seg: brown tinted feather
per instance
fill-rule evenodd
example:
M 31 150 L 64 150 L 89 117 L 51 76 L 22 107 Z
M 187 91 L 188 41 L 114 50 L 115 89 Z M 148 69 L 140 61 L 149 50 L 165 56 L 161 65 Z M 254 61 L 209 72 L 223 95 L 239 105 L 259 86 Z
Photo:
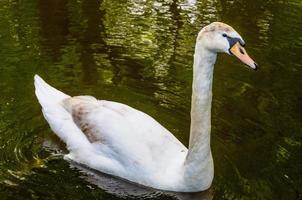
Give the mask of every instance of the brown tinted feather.
M 96 101 L 97 100 L 92 98 L 90 99 L 86 97 L 84 98 L 80 96 L 81 97 L 74 97 L 67 99 L 63 102 L 64 107 L 71 113 L 74 122 L 78 127 L 84 133 L 88 140 L 92 143 L 100 142 L 102 143 L 105 141 L 100 137 L 101 133 L 100 135 L 98 131 L 93 124 L 89 123 L 88 117 L 89 113 L 90 112 L 97 106 Z

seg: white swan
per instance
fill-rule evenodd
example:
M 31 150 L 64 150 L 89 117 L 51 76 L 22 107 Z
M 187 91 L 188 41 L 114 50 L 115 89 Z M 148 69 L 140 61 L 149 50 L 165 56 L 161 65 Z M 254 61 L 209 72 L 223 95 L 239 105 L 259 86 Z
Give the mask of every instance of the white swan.
M 81 96 L 71 97 L 57 90 L 46 83 L 36 74 L 35 79 L 36 95 L 41 105 L 44 116 L 53 131 L 65 142 L 70 153 L 64 157 L 95 169 L 146 186 L 163 190 L 183 192 L 195 192 L 208 189 L 212 183 L 213 175 L 213 163 L 210 146 L 211 109 L 213 67 L 218 52 L 223 52 L 234 55 L 250 67 L 256 69 L 257 65 L 247 54 L 243 47 L 244 42 L 240 35 L 231 27 L 220 22 L 215 22 L 201 29 L 197 37 L 194 58 L 190 140 L 188 149 L 166 129 L 148 115 L 124 104 L 102 100 L 98 100 L 90 96 Z

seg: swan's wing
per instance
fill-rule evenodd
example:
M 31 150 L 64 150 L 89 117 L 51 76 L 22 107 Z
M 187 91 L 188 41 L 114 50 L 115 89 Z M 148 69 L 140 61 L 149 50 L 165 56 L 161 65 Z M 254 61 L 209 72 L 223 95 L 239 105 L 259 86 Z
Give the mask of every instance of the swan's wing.
M 187 149 L 173 135 L 150 116 L 131 107 L 124 104 L 103 100 L 99 101 L 92 97 L 81 96 L 64 99 L 64 106 L 70 113 L 74 122 L 77 126 L 86 136 L 91 143 L 96 144 L 101 144 L 101 149 L 105 146 L 110 149 L 110 153 L 121 163 L 134 164 L 132 163 L 140 164 L 144 163 L 149 166 L 156 162 L 164 164 L 166 162 L 159 162 L 162 160 L 171 159 L 180 151 L 186 153 Z

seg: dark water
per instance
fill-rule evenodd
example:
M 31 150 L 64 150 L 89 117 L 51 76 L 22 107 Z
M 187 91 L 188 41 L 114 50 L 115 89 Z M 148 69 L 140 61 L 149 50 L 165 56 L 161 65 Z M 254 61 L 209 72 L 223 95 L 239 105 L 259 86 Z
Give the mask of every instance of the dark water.
M 0 199 L 187 199 L 302 199 L 302 13 L 302 2 L 298 0 L 207 0 L 167 1 L 125 0 L 121 1 L 95 0 L 0 0 L 0 192 Z M 190 102 L 192 75 L 192 58 L 196 34 L 204 24 L 218 20 L 228 23 L 241 33 L 247 43 L 247 50 L 260 65 L 260 70 L 256 72 L 249 70 L 233 57 L 220 54 L 215 70 L 213 94 L 212 131 L 212 148 L 215 165 L 215 177 L 211 190 L 198 194 L 191 195 L 177 194 L 169 194 L 136 186 L 109 176 L 87 170 L 63 160 L 64 147 L 51 132 L 41 113 L 40 108 L 34 95 L 33 74 L 39 74 L 51 84 L 71 95 L 88 94 L 98 98 L 123 102 L 150 114 L 176 135 L 184 144 L 188 145 L 190 117 Z

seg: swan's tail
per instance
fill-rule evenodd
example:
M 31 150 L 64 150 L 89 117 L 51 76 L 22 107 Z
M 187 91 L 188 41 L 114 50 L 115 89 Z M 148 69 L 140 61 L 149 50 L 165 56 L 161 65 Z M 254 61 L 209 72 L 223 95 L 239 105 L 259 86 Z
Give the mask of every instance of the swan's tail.
M 49 124 L 51 128 L 67 145 L 67 147 L 70 151 L 74 151 L 78 149 L 85 148 L 89 145 L 89 141 L 87 139 L 76 125 L 73 120 L 71 114 L 64 108 L 63 103 L 64 100 L 71 97 L 47 84 L 42 78 L 37 75 L 34 76 L 35 93 L 38 99 L 38 100 L 42 107 L 42 111 L 45 118 Z
M 34 77 L 35 93 L 39 101 L 39 102 L 42 106 L 42 107 L 59 103 L 60 102 L 65 99 L 71 97 L 52 87 L 45 82 L 40 76 L 36 75 Z

